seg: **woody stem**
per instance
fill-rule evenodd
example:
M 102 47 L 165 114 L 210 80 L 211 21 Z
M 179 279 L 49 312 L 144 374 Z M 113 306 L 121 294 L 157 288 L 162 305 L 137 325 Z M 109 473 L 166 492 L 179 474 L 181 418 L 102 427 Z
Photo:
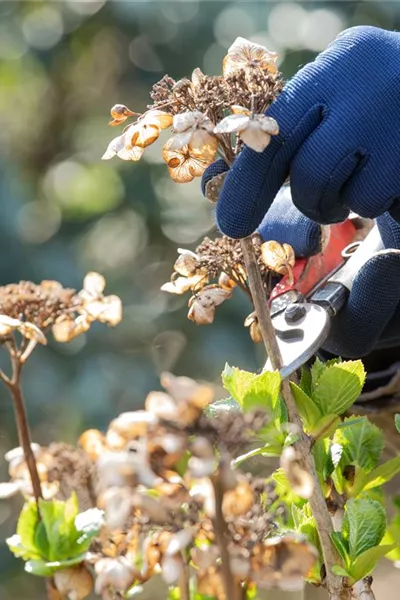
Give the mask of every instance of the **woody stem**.
M 289 379 L 283 379 L 281 385 L 281 393 L 287 408 L 289 419 L 295 425 L 298 432 L 299 438 L 295 445 L 302 460 L 304 469 L 310 473 L 314 482 L 313 493 L 309 501 L 316 523 L 321 545 L 326 571 L 326 586 L 331 600 L 347 600 L 351 593 L 343 587 L 341 578 L 332 572 L 332 567 L 341 561 L 340 560 L 330 538 L 333 531 L 333 526 L 319 482 L 311 449 L 311 441 L 303 431 L 301 419 L 292 394 Z M 271 362 L 272 368 L 279 371 L 283 365 L 282 357 L 280 352 L 270 314 L 268 308 L 261 276 L 254 250 L 251 236 L 241 240 L 241 244 L 251 293 L 265 348 Z

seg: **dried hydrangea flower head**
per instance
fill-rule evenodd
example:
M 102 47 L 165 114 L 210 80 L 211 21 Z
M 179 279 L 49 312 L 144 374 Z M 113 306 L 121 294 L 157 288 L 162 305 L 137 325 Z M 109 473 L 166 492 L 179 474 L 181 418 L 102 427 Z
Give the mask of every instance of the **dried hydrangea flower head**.
M 103 157 L 107 159 L 117 156 L 122 159 L 136 161 L 140 159 L 146 147 L 158 139 L 160 130 L 171 127 L 175 134 L 163 147 L 162 154 L 173 180 L 182 183 L 188 182 L 201 175 L 219 152 L 230 165 L 245 143 L 258 152 L 263 151 L 268 144 L 272 135 L 279 133 L 277 122 L 262 115 L 282 89 L 282 81 L 276 66 L 277 55 L 262 46 L 238 37 L 223 60 L 223 74 L 219 76 L 207 76 L 198 68 L 194 70 L 190 79 L 186 78 L 176 81 L 167 75 L 154 85 L 150 95 L 153 102 L 143 114 L 119 136 L 111 141 Z M 113 119 L 110 124 L 114 126 L 125 122 L 128 117 L 137 114 L 123 105 L 115 105 L 111 112 Z M 241 116 L 236 115 L 240 106 Z
M 169 282 L 165 283 L 160 289 L 172 294 L 183 294 L 189 290 L 193 294 L 189 300 L 188 318 L 198 325 L 213 323 L 216 308 L 231 297 L 235 288 L 241 289 L 251 300 L 246 269 L 241 245 L 239 240 L 234 240 L 226 236 L 222 236 L 212 240 L 206 237 L 194 252 L 183 249 L 178 249 L 179 256 L 174 265 L 174 271 Z M 287 275 L 291 276 L 294 263 L 294 254 L 292 248 L 287 244 L 281 245 L 276 242 L 269 242 L 263 243 L 258 235 L 253 235 L 253 246 L 264 284 L 265 293 L 268 298 L 272 285 L 272 274 Z M 262 337 L 256 315 L 253 311 L 245 320 L 244 326 L 249 327 L 252 340 L 256 343 L 261 343 Z
M 78 334 L 89 329 L 91 322 L 98 320 L 112 326 L 118 324 L 122 317 L 122 307 L 120 299 L 116 296 L 104 296 L 105 279 L 97 273 L 90 273 L 85 277 L 83 289 L 79 294 L 75 290 L 65 288 L 59 283 L 55 281 L 44 281 L 38 284 L 23 281 L 18 284 L 9 284 L 0 288 L 0 336 L 4 341 L 17 330 L 25 339 L 46 344 L 45 332 L 51 327 L 56 341 L 67 342 Z M 67 332 L 67 323 L 69 328 Z

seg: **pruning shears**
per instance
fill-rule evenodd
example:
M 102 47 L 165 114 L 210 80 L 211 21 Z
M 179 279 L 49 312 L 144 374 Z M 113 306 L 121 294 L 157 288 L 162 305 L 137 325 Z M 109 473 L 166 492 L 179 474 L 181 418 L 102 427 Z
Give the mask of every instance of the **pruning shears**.
M 286 276 L 274 287 L 269 300 L 270 311 L 284 365 L 280 372 L 283 378 L 289 376 L 310 359 L 320 349 L 327 337 L 330 329 L 331 321 L 346 304 L 355 276 L 360 269 L 375 253 L 384 248 L 378 227 L 374 226 L 362 241 L 354 241 L 356 234 L 356 228 L 352 219 L 348 219 L 344 222 L 330 227 L 330 239 L 324 250 L 317 255 L 308 259 L 301 258 L 296 260 L 292 278 Z M 273 370 L 268 359 L 263 370 Z

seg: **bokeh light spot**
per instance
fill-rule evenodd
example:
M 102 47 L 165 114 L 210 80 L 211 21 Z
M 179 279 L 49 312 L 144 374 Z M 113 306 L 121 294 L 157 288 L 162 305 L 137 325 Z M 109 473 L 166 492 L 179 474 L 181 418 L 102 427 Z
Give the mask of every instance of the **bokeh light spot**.
M 271 9 L 268 20 L 268 28 L 271 38 L 284 47 L 296 48 L 300 45 L 303 25 L 307 16 L 307 10 L 298 4 L 292 3 L 275 4 Z
M 37 200 L 30 202 L 21 207 L 17 216 L 17 229 L 19 237 L 23 242 L 34 244 L 40 244 L 45 242 L 51 238 L 59 229 L 61 222 L 61 212 L 58 206 L 53 203 L 46 202 Z
M 238 36 L 248 38 L 254 30 L 254 22 L 248 11 L 243 10 L 237 7 L 228 7 L 221 11 L 215 21 L 214 28 L 214 36 L 219 44 L 228 48 Z
M 165 18 L 176 23 L 183 23 L 189 21 L 195 17 L 199 10 L 199 4 L 198 0 L 180 0 L 172 2 L 170 1 L 164 1 L 157 4 L 158 8 Z
M 345 25 L 343 18 L 338 12 L 326 9 L 318 9 L 310 12 L 305 20 L 301 29 L 301 43 L 307 48 L 314 51 L 321 51 L 344 29 Z
M 48 199 L 55 199 L 65 217 L 73 219 L 85 219 L 103 213 L 116 207 L 122 200 L 124 193 L 124 187 L 118 173 L 110 166 L 101 164 L 85 165 L 73 160 L 67 160 L 53 166 L 46 175 L 43 184 L 44 193 Z
M 30 11 L 23 20 L 22 29 L 26 42 L 33 47 L 42 50 L 46 50 L 51 48 L 61 40 L 63 33 L 63 23 L 61 15 L 58 9 L 53 6 L 43 5 Z
M 163 65 L 159 57 L 145 35 L 140 35 L 132 41 L 129 47 L 129 56 L 133 64 L 146 71 L 157 72 L 162 71 Z

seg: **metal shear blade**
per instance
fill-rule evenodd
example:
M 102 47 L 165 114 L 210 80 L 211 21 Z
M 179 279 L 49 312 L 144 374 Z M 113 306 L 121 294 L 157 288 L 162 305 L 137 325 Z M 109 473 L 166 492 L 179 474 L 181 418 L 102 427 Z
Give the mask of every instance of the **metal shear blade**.
M 281 333 L 277 338 L 278 345 L 280 349 L 284 366 L 280 371 L 282 378 L 288 377 L 312 357 L 319 349 L 328 335 L 330 327 L 330 318 L 325 309 L 317 305 L 309 303 L 302 303 L 298 305 L 305 309 L 305 314 L 299 319 L 294 322 L 288 322 L 284 311 L 272 317 L 273 327 Z M 273 371 L 269 357 L 263 369 L 265 371 Z M 302 331 L 303 335 L 298 335 L 298 330 Z

